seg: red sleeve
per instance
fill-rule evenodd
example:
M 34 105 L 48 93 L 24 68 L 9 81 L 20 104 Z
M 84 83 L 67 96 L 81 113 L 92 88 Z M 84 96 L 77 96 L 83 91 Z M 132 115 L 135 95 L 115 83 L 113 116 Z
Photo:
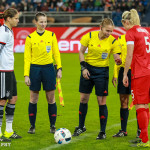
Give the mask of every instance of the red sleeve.
M 126 33 L 126 37 L 125 37 L 127 42 L 130 41 L 135 41 L 135 32 L 132 30 L 128 30 Z

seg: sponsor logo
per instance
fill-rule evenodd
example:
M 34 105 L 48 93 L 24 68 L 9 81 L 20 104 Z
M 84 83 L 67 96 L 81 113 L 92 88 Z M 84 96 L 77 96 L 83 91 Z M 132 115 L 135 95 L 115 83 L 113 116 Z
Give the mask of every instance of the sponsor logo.
M 10 91 L 7 91 L 6 93 L 6 97 L 9 97 L 10 95 Z
M 19 53 L 23 53 L 24 51 L 25 46 L 24 43 L 26 41 L 22 40 L 17 40 L 17 43 L 15 39 L 14 52 Z
M 61 40 L 58 42 L 59 50 L 62 52 L 68 52 L 66 51 L 75 52 L 79 52 L 81 45 L 79 40 Z
M 49 53 L 51 49 L 51 46 L 46 46 L 46 50 L 48 54 Z
M 26 37 L 31 33 L 27 30 L 20 30 L 20 31 L 16 33 L 16 39 L 26 39 Z

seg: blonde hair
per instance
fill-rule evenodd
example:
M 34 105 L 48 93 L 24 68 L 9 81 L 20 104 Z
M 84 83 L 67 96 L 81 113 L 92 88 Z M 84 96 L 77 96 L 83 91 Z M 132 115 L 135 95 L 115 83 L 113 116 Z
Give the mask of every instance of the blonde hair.
M 100 24 L 101 27 L 103 27 L 107 25 L 111 25 L 114 26 L 114 24 L 112 20 L 113 19 L 108 18 L 104 18 Z
M 138 13 L 135 9 L 131 9 L 130 11 L 125 11 L 122 15 L 122 20 L 129 20 L 129 22 L 133 25 L 140 25 L 140 19 Z

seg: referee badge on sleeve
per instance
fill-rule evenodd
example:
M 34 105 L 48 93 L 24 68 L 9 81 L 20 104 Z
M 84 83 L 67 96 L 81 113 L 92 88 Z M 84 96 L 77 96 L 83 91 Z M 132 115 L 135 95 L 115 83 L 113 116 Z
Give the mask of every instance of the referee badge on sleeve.
M 51 46 L 46 46 L 46 50 L 48 54 L 49 53 L 51 49 Z

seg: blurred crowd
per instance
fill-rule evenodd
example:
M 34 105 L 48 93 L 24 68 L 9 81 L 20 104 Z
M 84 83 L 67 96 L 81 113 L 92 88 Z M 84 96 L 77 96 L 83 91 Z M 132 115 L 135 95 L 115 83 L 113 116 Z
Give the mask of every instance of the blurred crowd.
M 133 8 L 137 10 L 141 18 L 143 18 L 144 15 L 145 17 L 145 13 L 149 11 L 148 9 L 150 0 L 12 0 L 0 0 L 0 12 L 2 12 L 6 9 L 10 7 L 15 8 L 21 13 L 22 12 L 44 11 L 49 12 L 61 12 L 74 12 L 81 11 L 79 12 L 86 11 L 111 11 L 112 13 L 112 18 L 116 26 L 122 26 L 121 21 L 122 12 L 126 10 L 129 10 Z M 50 21 L 50 22 L 54 22 L 55 21 L 54 18 L 50 18 L 54 20 Z
M 125 10 L 130 10 L 128 9 L 134 8 L 142 15 L 145 13 L 148 2 L 148 0 L 13 0 L 15 1 L 9 0 L 1 0 L 0 3 L 0 11 L 2 12 L 6 9 L 10 7 L 16 8 L 17 10 L 21 12 L 26 11 L 63 11 L 67 12 L 82 11 L 105 11 L 122 12 Z

